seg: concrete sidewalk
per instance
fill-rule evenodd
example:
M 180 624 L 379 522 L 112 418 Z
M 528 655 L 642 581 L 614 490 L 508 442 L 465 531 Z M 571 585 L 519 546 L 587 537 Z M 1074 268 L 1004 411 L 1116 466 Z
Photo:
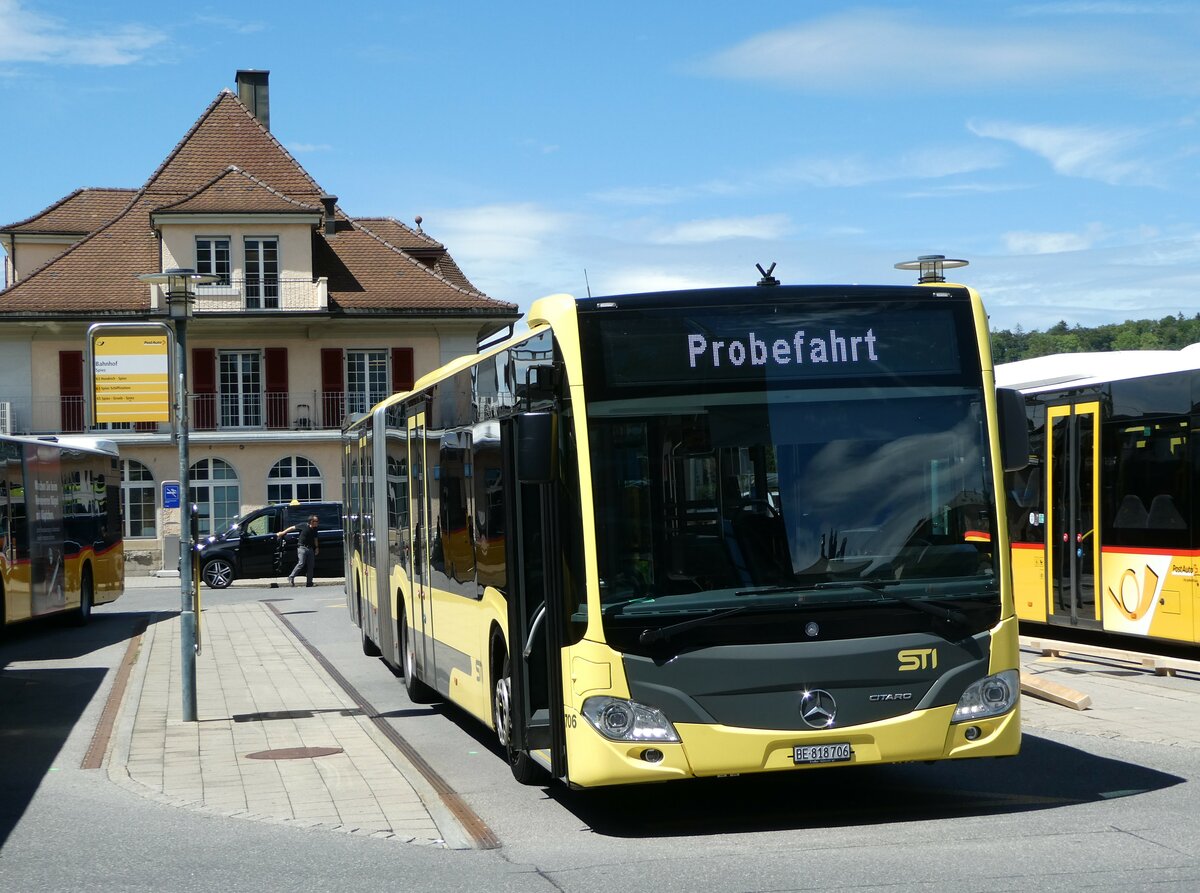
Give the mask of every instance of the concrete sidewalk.
M 1156 676 L 1153 671 L 1117 660 L 1070 654 L 1068 645 L 1062 656 L 1044 656 L 1040 651 L 1023 649 L 1021 654 L 1022 672 L 1067 687 L 1088 696 L 1092 704 L 1083 711 L 1056 705 L 1026 694 L 1022 698 L 1022 720 L 1024 729 L 1032 734 L 1044 730 L 1196 749 L 1200 749 L 1200 672 L 1181 672 L 1175 676 Z
M 151 624 L 144 635 L 107 761 L 109 778 L 144 796 L 217 814 L 296 826 L 323 827 L 354 834 L 456 848 L 471 847 L 469 838 L 425 781 L 289 632 L 265 603 L 207 607 L 204 612 L 203 649 L 196 662 L 198 722 L 182 721 L 179 622 L 177 616 Z

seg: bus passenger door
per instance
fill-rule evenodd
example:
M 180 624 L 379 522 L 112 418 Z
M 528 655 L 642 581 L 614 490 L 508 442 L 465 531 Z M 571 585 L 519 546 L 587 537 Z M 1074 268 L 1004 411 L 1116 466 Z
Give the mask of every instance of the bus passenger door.
M 433 601 L 430 590 L 430 553 L 428 482 L 426 443 L 426 414 L 420 411 L 408 419 L 410 484 L 409 493 L 412 530 L 412 593 L 413 615 L 406 620 L 412 628 L 412 645 L 418 671 L 431 688 L 436 688 L 435 648 L 433 638 Z
M 1099 402 L 1047 407 L 1047 575 L 1048 620 L 1060 624 L 1095 626 L 1099 625 L 1099 606 L 1096 596 L 1099 589 L 1100 562 L 1098 484 L 1100 439 L 1098 426 L 1100 411 Z
M 561 659 L 565 626 L 563 606 L 557 496 L 558 483 L 526 484 L 518 482 L 514 450 L 514 422 L 506 421 L 502 439 L 505 468 L 505 503 L 510 514 L 505 528 L 513 532 L 506 540 L 506 560 L 509 570 L 508 614 L 511 652 L 509 659 L 512 688 L 513 738 L 517 749 L 535 754 L 542 764 L 549 755 L 548 769 L 555 778 L 565 777 L 567 771 L 564 714 L 563 676 Z

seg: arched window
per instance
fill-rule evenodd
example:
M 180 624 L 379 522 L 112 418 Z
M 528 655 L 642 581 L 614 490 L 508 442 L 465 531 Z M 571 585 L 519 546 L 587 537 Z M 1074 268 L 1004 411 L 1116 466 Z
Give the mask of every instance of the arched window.
M 220 459 L 205 459 L 192 464 L 189 475 L 189 501 L 198 505 L 200 534 L 204 535 L 225 530 L 240 514 L 240 487 L 237 475 L 232 466 Z
M 121 480 L 122 502 L 124 519 L 123 526 L 124 537 L 153 537 L 157 536 L 156 523 L 156 488 L 152 473 L 148 467 L 137 461 L 125 458 L 121 463 Z
M 267 494 L 268 503 L 283 503 L 295 500 L 301 502 L 319 501 L 323 499 L 323 485 L 319 468 L 309 460 L 300 456 L 291 456 L 280 460 L 271 468 L 268 475 Z

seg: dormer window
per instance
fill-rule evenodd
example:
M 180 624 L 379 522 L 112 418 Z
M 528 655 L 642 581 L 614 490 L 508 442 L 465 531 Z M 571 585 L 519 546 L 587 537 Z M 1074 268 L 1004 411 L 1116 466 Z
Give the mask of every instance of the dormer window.
M 196 238 L 196 260 L 195 269 L 198 274 L 217 276 L 216 285 L 229 286 L 231 282 L 231 269 L 230 238 L 226 236 L 215 237 L 209 236 L 204 236 Z
M 280 309 L 280 291 L 278 245 L 278 239 L 274 237 L 246 237 L 244 241 L 246 278 L 245 291 L 245 309 Z

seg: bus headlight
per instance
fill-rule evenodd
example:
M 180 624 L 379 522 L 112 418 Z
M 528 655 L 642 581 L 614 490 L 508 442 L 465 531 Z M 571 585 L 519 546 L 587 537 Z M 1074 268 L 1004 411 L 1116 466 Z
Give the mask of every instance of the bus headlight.
M 961 697 L 952 718 L 952 723 L 980 719 L 1000 715 L 1009 711 L 1015 704 L 1020 692 L 1019 672 L 1015 670 L 1006 670 L 979 680 L 968 687 Z
M 656 741 L 679 742 L 680 738 L 673 726 L 663 713 L 657 709 L 633 701 L 605 696 L 595 696 L 585 700 L 582 709 L 583 715 L 596 730 L 609 739 L 621 741 Z

